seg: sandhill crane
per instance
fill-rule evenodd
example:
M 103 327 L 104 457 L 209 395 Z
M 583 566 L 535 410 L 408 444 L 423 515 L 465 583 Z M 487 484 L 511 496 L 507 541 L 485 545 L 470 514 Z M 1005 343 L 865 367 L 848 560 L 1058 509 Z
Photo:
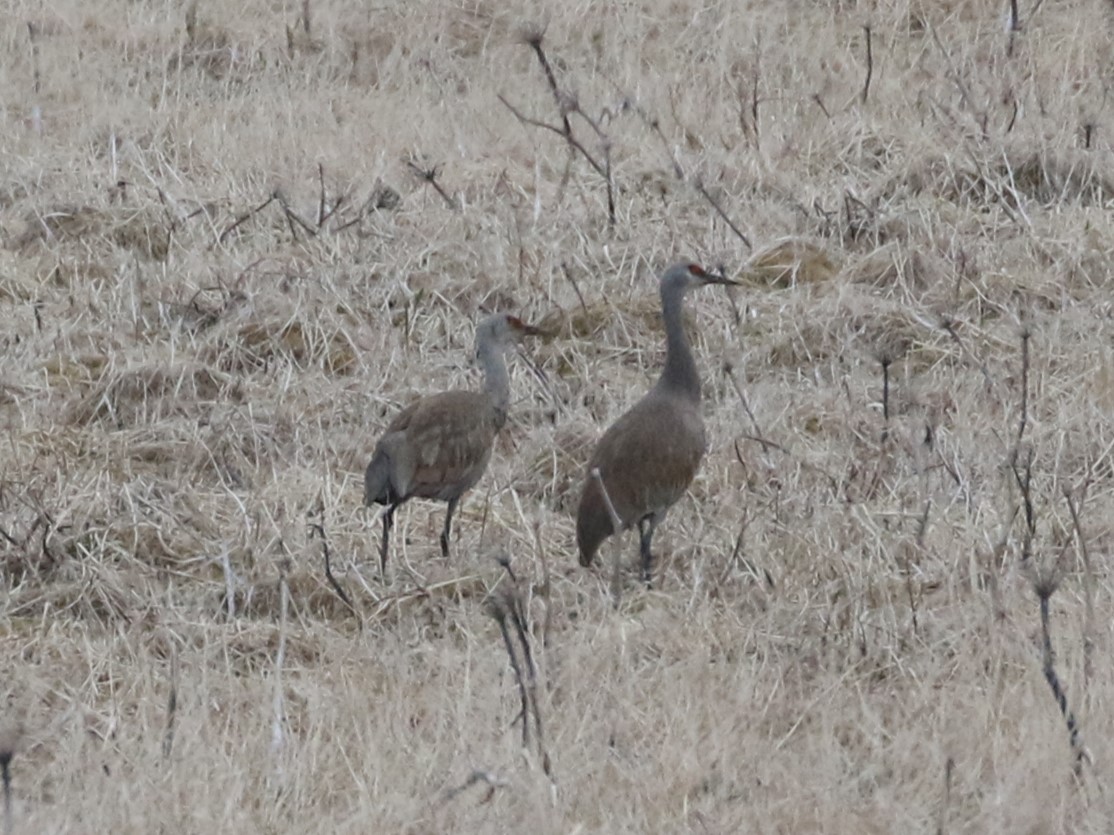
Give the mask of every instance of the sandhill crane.
M 376 447 L 365 474 L 365 503 L 386 505 L 380 554 L 381 570 L 385 576 L 390 531 L 396 509 L 412 497 L 446 500 L 448 507 L 440 544 L 443 557 L 448 557 L 452 518 L 461 496 L 478 482 L 488 465 L 496 435 L 506 422 L 509 402 L 509 380 L 504 354 L 525 336 L 539 334 L 538 329 L 513 316 L 499 312 L 482 320 L 476 330 L 476 356 L 485 376 L 483 391 L 452 390 L 425 397 L 408 406 L 392 420 Z
M 708 284 L 738 284 L 692 263 L 682 262 L 671 267 L 661 276 L 660 292 L 667 347 L 665 364 L 658 382 L 647 394 L 613 424 L 600 439 L 589 464 L 577 515 L 577 538 L 581 566 L 590 565 L 601 542 L 616 531 L 600 485 L 601 480 L 624 530 L 637 522 L 639 528 L 642 577 L 650 585 L 652 560 L 651 541 L 655 529 L 671 506 L 680 499 L 692 481 L 705 451 L 705 432 L 700 410 L 700 379 L 682 322 L 683 299 L 688 290 Z M 592 475 L 598 468 L 599 480 Z

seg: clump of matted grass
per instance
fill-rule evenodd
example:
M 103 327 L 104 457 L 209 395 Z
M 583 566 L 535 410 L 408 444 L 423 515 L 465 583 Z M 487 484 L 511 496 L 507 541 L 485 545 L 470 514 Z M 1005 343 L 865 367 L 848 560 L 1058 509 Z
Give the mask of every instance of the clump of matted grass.
M 196 413 L 198 409 L 224 399 L 237 399 L 240 395 L 235 379 L 214 369 L 210 365 L 196 362 L 151 365 L 122 370 L 117 370 L 107 366 L 89 393 L 73 406 L 68 419 L 75 423 L 84 424 L 99 420 L 106 420 L 120 428 L 153 422 L 172 415 Z M 88 362 L 78 363 L 81 368 L 90 368 Z M 62 366 L 60 373 L 69 366 Z
M 85 206 L 59 206 L 31 214 L 22 221 L 21 227 L 10 232 L 11 246 L 26 250 L 37 246 L 44 247 L 81 245 L 87 247 L 108 243 L 156 261 L 166 260 L 170 244 L 171 230 L 166 217 L 160 212 L 138 208 L 114 208 L 108 209 Z

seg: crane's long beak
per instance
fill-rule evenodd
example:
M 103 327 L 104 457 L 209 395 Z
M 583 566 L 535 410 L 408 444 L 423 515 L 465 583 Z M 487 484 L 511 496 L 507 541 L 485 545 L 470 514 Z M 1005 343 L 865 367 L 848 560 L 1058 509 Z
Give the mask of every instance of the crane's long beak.
M 545 334 L 541 329 L 536 326 L 522 322 L 520 331 L 523 336 L 537 336 Z
M 706 272 L 706 279 L 707 283 L 715 284 L 719 284 L 731 286 L 739 286 L 740 282 L 728 278 L 720 271 L 715 272 Z

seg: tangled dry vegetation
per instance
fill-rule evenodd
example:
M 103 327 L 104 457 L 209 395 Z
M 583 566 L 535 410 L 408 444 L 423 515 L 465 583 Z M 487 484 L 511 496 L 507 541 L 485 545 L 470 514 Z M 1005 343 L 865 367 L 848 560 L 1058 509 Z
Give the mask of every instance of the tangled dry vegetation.
M 1114 351 L 1111 346 L 1111 5 L 1097 0 L 995 2 L 557 3 L 540 12 L 524 2 L 245 4 L 13 0 L 0 30 L 0 420 L 0 749 L 12 832 L 648 832 L 1111 832 L 1110 552 L 1114 522 Z M 710 447 L 701 476 L 658 533 L 661 588 L 640 590 L 631 572 L 615 609 L 607 567 L 577 567 L 571 513 L 592 442 L 649 385 L 663 358 L 653 274 L 681 255 L 725 267 L 745 288 L 695 296 L 687 310 L 704 379 Z M 386 420 L 415 395 L 478 381 L 468 361 L 474 321 L 498 308 L 544 324 L 552 335 L 513 364 L 514 409 L 489 471 L 458 512 L 451 562 L 437 555 L 443 506 L 415 500 L 397 516 L 391 578 L 376 576 L 377 513 L 361 507 L 361 471 Z M 631 537 L 617 545 L 633 566 Z

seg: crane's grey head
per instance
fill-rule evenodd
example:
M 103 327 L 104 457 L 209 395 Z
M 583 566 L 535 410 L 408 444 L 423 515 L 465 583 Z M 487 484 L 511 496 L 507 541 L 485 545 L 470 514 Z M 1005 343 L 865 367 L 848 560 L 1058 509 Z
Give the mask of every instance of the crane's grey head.
M 680 262 L 670 267 L 663 275 L 661 279 L 662 292 L 669 292 L 684 291 L 709 284 L 737 285 L 738 282 L 731 280 L 720 274 L 706 270 L 698 264 L 690 262 Z
M 505 349 L 518 344 L 525 336 L 538 335 L 540 332 L 538 328 L 525 323 L 517 317 L 506 313 L 498 313 L 487 316 L 478 324 L 476 332 L 477 353 L 487 346 Z

